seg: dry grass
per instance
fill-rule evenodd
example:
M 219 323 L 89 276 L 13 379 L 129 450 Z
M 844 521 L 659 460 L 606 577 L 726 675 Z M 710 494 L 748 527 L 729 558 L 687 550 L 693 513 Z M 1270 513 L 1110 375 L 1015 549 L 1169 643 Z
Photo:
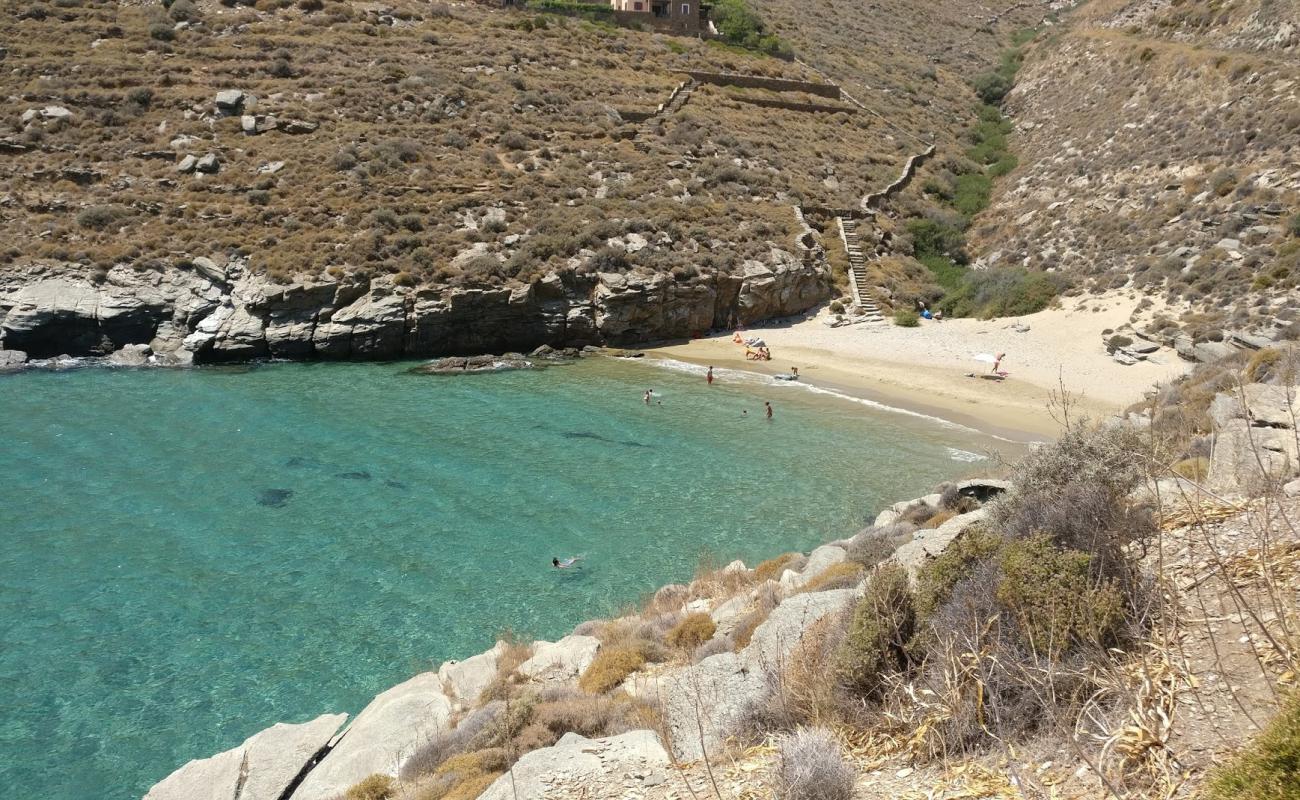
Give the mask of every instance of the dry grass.
M 824 591 L 854 586 L 861 581 L 865 568 L 862 564 L 852 561 L 846 561 L 832 565 L 803 586 L 800 591 L 804 593 Z
M 606 647 L 601 650 L 579 679 L 579 687 L 589 693 L 602 694 L 622 684 L 627 677 L 645 665 L 646 657 L 638 647 Z

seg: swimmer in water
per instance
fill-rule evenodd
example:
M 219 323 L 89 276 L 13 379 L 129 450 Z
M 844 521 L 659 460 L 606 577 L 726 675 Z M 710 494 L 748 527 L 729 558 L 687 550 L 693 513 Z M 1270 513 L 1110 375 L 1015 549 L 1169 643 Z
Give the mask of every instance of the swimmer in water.
M 581 560 L 582 556 L 576 556 L 574 557 L 567 558 L 562 561 L 560 559 L 553 557 L 552 564 L 554 568 L 565 569 L 570 568 L 575 566 L 577 562 Z

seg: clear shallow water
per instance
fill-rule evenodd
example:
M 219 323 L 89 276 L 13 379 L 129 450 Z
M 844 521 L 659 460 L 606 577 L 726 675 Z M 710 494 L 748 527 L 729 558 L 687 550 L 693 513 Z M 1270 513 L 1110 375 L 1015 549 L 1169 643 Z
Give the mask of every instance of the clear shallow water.
M 28 373 L 0 378 L 0 783 L 6 796 L 69 800 L 135 798 L 182 762 L 226 749 L 275 721 L 300 722 L 327 711 L 357 712 L 371 696 L 412 674 L 482 650 L 504 629 L 557 638 L 581 620 L 610 612 L 662 584 L 688 578 L 701 557 L 754 561 L 849 534 L 881 506 L 971 468 L 965 459 L 985 444 L 966 433 L 756 380 L 724 382 L 709 389 L 697 375 L 605 359 L 544 371 L 446 378 L 405 374 L 406 365 L 289 364 L 237 369 Z M 564 573 L 548 568 L 551 555 L 586 553 L 586 570 Z M 759 418 L 764 397 L 777 403 L 774 423 Z M 640 393 L 654 386 L 663 405 L 644 406 Z

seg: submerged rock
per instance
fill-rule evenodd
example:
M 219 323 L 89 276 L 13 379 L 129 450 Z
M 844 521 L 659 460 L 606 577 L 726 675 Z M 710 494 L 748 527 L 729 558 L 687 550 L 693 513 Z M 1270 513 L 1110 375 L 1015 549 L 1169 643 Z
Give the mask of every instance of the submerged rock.
M 294 493 L 292 490 L 284 489 L 266 489 L 259 493 L 257 500 L 258 504 L 263 506 L 280 508 L 284 506 Z
M 342 479 L 353 480 L 371 480 L 372 476 L 370 472 L 366 471 L 350 471 L 336 474 L 335 477 Z

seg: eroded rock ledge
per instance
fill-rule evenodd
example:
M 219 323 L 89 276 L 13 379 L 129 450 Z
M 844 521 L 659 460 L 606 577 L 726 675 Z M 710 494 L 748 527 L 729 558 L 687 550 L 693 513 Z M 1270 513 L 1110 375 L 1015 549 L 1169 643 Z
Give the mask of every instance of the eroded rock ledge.
M 528 285 L 487 288 L 397 285 L 390 275 L 371 279 L 323 277 L 280 285 L 236 259 L 222 265 L 203 257 L 160 272 L 119 267 L 97 275 L 75 265 L 18 267 L 0 274 L 0 345 L 9 368 L 25 359 L 120 354 L 123 361 L 168 365 L 244 361 L 258 358 L 371 360 L 530 351 L 540 346 L 577 347 L 690 336 L 707 330 L 803 312 L 831 296 L 830 276 L 819 266 L 773 246 L 763 260 L 746 260 L 739 274 L 707 274 L 681 279 L 658 273 L 551 274 Z

